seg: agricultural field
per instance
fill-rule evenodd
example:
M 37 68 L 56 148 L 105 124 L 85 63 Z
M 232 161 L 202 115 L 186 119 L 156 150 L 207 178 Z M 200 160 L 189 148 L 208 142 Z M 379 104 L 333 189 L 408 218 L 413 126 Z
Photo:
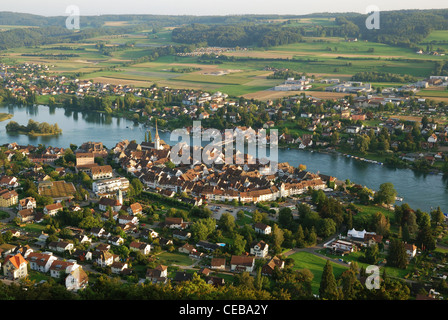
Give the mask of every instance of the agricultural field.
M 283 79 L 266 79 L 274 71 L 265 71 L 266 67 L 291 70 L 320 78 L 338 78 L 342 81 L 349 80 L 355 73 L 369 71 L 411 75 L 419 79 L 429 76 L 434 69 L 436 61 L 447 60 L 446 56 L 417 55 L 414 49 L 364 41 L 348 42 L 345 38 L 331 37 L 304 37 L 304 42 L 268 48 L 247 48 L 250 50 L 223 53 L 236 60 L 221 61 L 217 64 L 199 62 L 196 57 L 163 56 L 154 61 L 129 65 L 125 64 L 146 56 L 150 53 L 151 48 L 169 45 L 178 45 L 171 38 L 172 28 L 164 28 L 153 33 L 153 30 L 144 30 L 127 34 L 102 36 L 88 39 L 78 43 L 62 43 L 29 48 L 10 49 L 2 53 L 2 61 L 38 63 L 53 66 L 51 70 L 63 74 L 77 74 L 80 78 L 106 83 L 147 87 L 154 84 L 181 89 L 196 89 L 214 92 L 220 91 L 233 96 L 266 100 L 301 94 L 300 91 L 277 92 L 269 89 L 282 83 Z M 295 25 L 314 28 L 318 25 L 334 25 L 334 18 L 304 18 L 283 22 L 291 26 Z M 324 99 L 342 98 L 347 94 L 341 93 L 324 92 L 326 85 L 316 84 L 304 94 Z M 446 40 L 447 31 L 433 31 L 422 44 L 423 49 L 429 42 L 436 46 L 447 46 Z M 448 91 L 429 89 L 420 91 L 417 96 L 437 100 L 448 101 Z M 128 45 L 105 55 L 95 46 L 101 42 L 107 47 Z M 403 85 L 403 83 L 382 83 L 372 83 L 374 88 L 379 87 L 383 88 Z M 111 27 L 127 25 L 127 21 L 110 21 L 105 24 Z M 198 68 L 191 72 L 173 72 L 183 68 Z M 56 55 L 71 55 L 61 58 Z

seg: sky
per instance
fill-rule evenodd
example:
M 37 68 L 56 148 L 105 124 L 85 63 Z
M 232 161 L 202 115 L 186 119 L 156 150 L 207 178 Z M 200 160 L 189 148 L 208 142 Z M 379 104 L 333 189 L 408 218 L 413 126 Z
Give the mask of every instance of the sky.
M 186 15 L 230 15 L 253 14 L 288 14 L 297 15 L 326 12 L 351 12 L 366 13 L 366 8 L 372 5 L 383 11 L 406 9 L 429 9 L 448 8 L 448 0 L 429 0 L 425 1 L 417 0 L 302 0 L 156 0 L 38 0 L 0 0 L 0 11 L 7 11 L 28 13 L 46 16 L 66 16 L 66 8 L 72 5 L 78 6 L 81 15 L 126 14 Z

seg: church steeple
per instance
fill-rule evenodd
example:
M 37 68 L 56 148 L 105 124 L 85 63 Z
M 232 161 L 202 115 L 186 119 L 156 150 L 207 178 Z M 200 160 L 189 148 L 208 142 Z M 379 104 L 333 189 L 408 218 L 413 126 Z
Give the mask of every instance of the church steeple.
M 161 149 L 160 142 L 160 138 L 158 133 L 157 120 L 156 118 L 156 129 L 154 143 L 154 147 L 156 150 L 160 150 Z

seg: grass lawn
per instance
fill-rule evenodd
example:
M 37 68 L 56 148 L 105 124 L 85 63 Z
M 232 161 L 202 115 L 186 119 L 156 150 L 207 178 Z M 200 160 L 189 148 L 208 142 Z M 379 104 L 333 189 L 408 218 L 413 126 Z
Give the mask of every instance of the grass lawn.
M 325 259 L 312 254 L 307 252 L 298 252 L 290 256 L 294 261 L 294 265 L 293 269 L 299 270 L 302 269 L 309 269 L 313 273 L 314 277 L 312 283 L 312 290 L 314 294 L 318 294 L 322 275 L 323 269 L 326 263 Z M 333 268 L 333 272 L 337 280 L 337 278 L 349 267 L 344 267 L 339 265 L 335 263 L 332 263 Z
M 164 253 L 159 254 L 156 256 L 160 263 L 164 265 L 171 265 L 176 264 L 174 265 L 188 266 L 192 264 L 193 264 L 194 260 L 190 258 L 189 258 L 187 254 L 179 253 L 174 253 L 176 252 L 171 253 L 167 252 L 162 252 Z
M 38 283 L 43 280 L 44 280 L 48 281 L 52 279 L 52 277 L 40 272 L 34 271 L 29 271 L 28 276 L 29 279 Z
M 27 224 L 23 229 L 28 232 L 39 234 L 44 230 L 46 226 L 44 225 L 33 223 L 31 224 Z

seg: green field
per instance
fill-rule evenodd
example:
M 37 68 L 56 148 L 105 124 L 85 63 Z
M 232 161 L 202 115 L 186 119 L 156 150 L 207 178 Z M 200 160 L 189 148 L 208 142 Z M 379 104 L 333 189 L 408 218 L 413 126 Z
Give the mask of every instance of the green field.
M 175 265 L 188 266 L 192 264 L 193 264 L 194 260 L 190 258 L 189 258 L 187 254 L 172 252 L 174 253 L 164 252 L 156 256 L 159 261 L 157 261 L 161 264 L 170 266 L 171 265 Z
M 326 263 L 326 259 L 317 256 L 307 252 L 298 252 L 288 257 L 294 259 L 294 265 L 293 269 L 299 270 L 302 269 L 309 269 L 313 273 L 314 277 L 312 283 L 312 290 L 314 294 L 318 294 L 322 275 L 323 269 Z M 333 273 L 337 279 L 348 267 L 344 267 L 336 263 L 332 263 L 333 269 Z

